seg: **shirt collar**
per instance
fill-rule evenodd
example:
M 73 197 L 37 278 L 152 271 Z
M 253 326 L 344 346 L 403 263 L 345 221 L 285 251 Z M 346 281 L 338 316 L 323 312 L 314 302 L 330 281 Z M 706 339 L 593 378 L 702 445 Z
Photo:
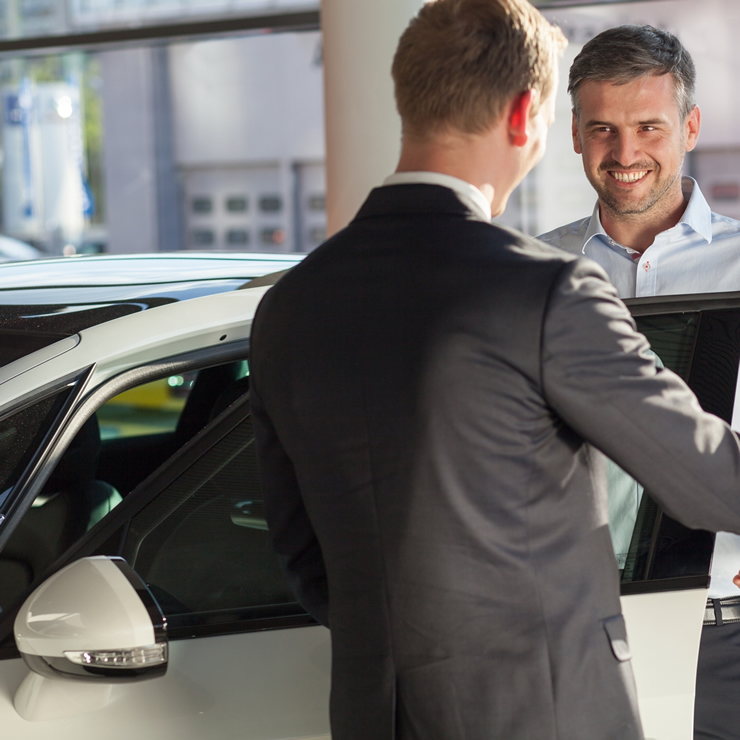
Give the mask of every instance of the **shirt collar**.
M 610 238 L 606 233 L 600 220 L 598 199 L 593 210 L 592 215 L 589 221 L 588 227 L 584 236 L 582 252 L 585 256 L 586 252 L 586 246 L 595 236 L 602 236 L 607 242 Z
M 491 222 L 491 205 L 480 189 L 461 179 L 443 173 L 421 171 L 417 172 L 398 172 L 386 178 L 383 182 L 383 186 L 405 184 L 430 184 L 443 186 L 453 190 L 464 204 L 468 206 L 478 217 L 487 222 Z
M 711 210 L 698 185 L 693 178 L 685 176 L 682 180 L 682 191 L 684 196 L 688 201 L 686 208 L 679 222 L 689 227 L 709 243 L 712 241 L 712 227 Z M 584 237 L 582 253 L 585 254 L 586 246 L 593 237 L 599 236 L 611 244 L 632 251 L 613 241 L 605 231 L 600 221 L 599 204 L 597 200 Z
M 690 177 L 682 177 L 682 189 L 684 197 L 688 199 L 688 203 L 680 222 L 686 225 L 703 238 L 710 244 L 712 240 L 712 217 L 711 210 L 696 181 Z

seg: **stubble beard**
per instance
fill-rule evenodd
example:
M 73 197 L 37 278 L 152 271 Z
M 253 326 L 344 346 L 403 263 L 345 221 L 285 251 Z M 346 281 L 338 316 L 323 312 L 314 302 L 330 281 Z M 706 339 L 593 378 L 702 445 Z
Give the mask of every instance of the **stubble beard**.
M 588 173 L 589 182 L 597 193 L 600 203 L 604 206 L 617 218 L 639 215 L 647 212 L 658 206 L 675 185 L 682 175 L 683 157 L 677 170 L 669 180 L 661 182 L 659 179 L 641 201 L 625 203 L 626 198 L 621 198 L 603 185 L 601 180 L 597 179 Z M 659 176 L 661 171 L 660 165 L 654 163 L 648 166 L 632 166 L 630 170 L 650 169 Z M 608 167 L 601 165 L 600 171 L 606 173 L 606 177 L 610 177 L 606 169 L 623 169 L 612 164 Z

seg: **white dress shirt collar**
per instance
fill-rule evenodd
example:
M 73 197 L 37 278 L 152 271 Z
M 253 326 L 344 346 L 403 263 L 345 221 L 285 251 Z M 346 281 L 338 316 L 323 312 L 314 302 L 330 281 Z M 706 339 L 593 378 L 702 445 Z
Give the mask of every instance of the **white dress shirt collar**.
M 386 178 L 383 182 L 383 186 L 405 184 L 431 184 L 446 187 L 453 190 L 464 204 L 468 206 L 478 217 L 487 222 L 491 222 L 491 204 L 479 188 L 461 179 L 443 173 L 421 171 L 417 172 L 398 172 Z

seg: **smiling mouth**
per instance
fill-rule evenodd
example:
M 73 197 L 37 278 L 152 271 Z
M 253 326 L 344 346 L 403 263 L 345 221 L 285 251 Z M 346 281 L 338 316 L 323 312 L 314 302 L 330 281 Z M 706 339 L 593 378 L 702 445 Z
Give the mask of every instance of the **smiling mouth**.
M 609 175 L 619 182 L 626 183 L 632 183 L 637 182 L 644 178 L 651 170 L 642 170 L 638 171 L 622 172 L 609 170 Z

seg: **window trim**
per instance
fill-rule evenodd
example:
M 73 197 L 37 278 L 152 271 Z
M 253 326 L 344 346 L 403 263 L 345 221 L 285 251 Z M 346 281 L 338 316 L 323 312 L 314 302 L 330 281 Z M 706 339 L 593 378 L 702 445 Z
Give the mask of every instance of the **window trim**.
M 710 575 L 706 575 L 688 576 L 681 576 L 673 578 L 667 578 L 625 582 L 620 585 L 620 595 L 625 596 L 652 593 L 659 593 L 684 590 L 692 590 L 702 588 L 709 588 L 710 582 Z
M 99 31 L 0 40 L 0 57 L 50 55 L 73 50 L 86 50 L 93 51 L 114 46 L 158 42 L 172 42 L 190 40 L 198 38 L 226 37 L 248 33 L 316 31 L 320 29 L 320 12 L 316 10 L 299 12 L 233 16 L 223 16 L 216 19 L 118 28 Z
M 241 339 L 167 358 L 142 366 L 129 369 L 107 380 L 84 397 L 75 411 L 75 415 L 84 413 L 83 423 L 106 402 L 115 396 L 133 387 L 171 375 L 175 375 L 192 370 L 205 368 L 243 359 L 248 356 L 249 339 Z
M 740 308 L 740 291 L 736 292 L 711 293 L 680 295 L 671 295 L 630 298 L 623 300 L 633 316 L 645 316 L 657 314 L 688 312 L 694 313 L 707 310 L 736 309 Z

